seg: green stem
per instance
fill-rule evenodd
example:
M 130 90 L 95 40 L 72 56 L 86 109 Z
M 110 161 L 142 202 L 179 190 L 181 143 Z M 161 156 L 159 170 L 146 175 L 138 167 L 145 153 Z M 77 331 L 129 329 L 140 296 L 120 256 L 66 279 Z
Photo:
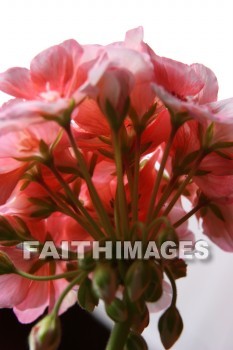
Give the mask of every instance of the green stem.
M 40 180 L 38 183 L 43 187 L 50 196 L 56 203 L 60 212 L 65 214 L 68 216 L 72 217 L 72 218 L 80 223 L 79 220 L 79 215 L 78 217 L 76 209 L 75 212 L 71 209 L 70 208 L 65 201 L 63 202 L 61 198 L 56 195 L 43 180 Z
M 135 153 L 134 166 L 134 179 L 133 186 L 132 205 L 132 223 L 133 223 L 137 222 L 138 218 L 138 203 L 139 199 L 138 186 L 139 181 L 140 161 L 140 146 L 141 138 L 139 134 L 136 138 L 136 143 L 135 147 L 136 147 Z
M 39 276 L 28 273 L 25 272 L 17 269 L 15 273 L 25 278 L 36 281 L 48 281 L 55 280 L 59 279 L 66 278 L 74 277 L 79 272 L 78 270 L 74 271 L 71 271 L 60 274 L 47 276 Z
M 160 185 L 162 179 L 166 164 L 170 151 L 172 145 L 177 129 L 173 127 L 169 138 L 165 148 L 163 156 L 161 162 L 160 166 L 156 179 L 152 192 L 150 203 L 147 216 L 147 221 L 145 222 L 149 223 L 153 214 L 154 206 L 154 205 L 156 202 L 156 200 Z
M 98 214 L 103 226 L 106 230 L 106 234 L 111 236 L 114 237 L 114 230 L 112 226 L 111 222 L 98 194 L 98 193 L 92 181 L 92 179 L 87 167 L 87 166 L 82 154 L 78 148 L 75 140 L 71 131 L 70 126 L 66 130 L 68 136 L 73 150 L 77 161 L 80 167 L 83 176 L 85 180 L 88 187 L 91 198 L 94 206 Z
M 175 194 L 171 201 L 165 210 L 163 214 L 164 215 L 168 215 L 171 210 L 175 204 L 182 194 L 185 188 L 189 183 L 195 173 L 196 170 L 192 170 L 188 175 L 184 181 L 182 183 Z
M 177 289 L 176 284 L 171 272 L 170 271 L 166 266 L 165 268 L 165 272 L 171 284 L 173 292 L 172 300 L 171 302 L 171 306 L 175 306 L 176 305 L 177 297 Z
M 124 185 L 123 176 L 123 172 L 122 159 L 121 150 L 118 133 L 114 132 L 113 133 L 113 141 L 115 157 L 116 166 L 117 178 L 117 192 L 119 207 L 119 211 L 121 222 L 123 237 L 124 238 L 128 238 L 129 234 L 128 212 L 127 204 Z
M 152 217 L 156 219 L 162 207 L 171 194 L 176 184 L 178 178 L 175 176 L 173 176 L 168 184 L 159 201 L 155 208 L 154 212 Z
M 56 316 L 58 315 L 60 307 L 67 294 L 71 291 L 74 286 L 81 283 L 84 278 L 86 277 L 86 273 L 79 273 L 81 274 L 77 277 L 69 284 L 68 285 L 61 294 L 59 298 L 56 303 L 52 312 Z
M 92 226 L 94 230 L 94 232 L 92 229 L 91 235 L 96 239 L 103 237 L 104 237 L 104 234 L 85 208 L 84 207 L 80 201 L 74 194 L 71 190 L 69 186 L 57 170 L 55 166 L 51 165 L 50 164 L 50 169 L 53 173 L 65 191 L 65 192 L 67 196 L 72 202 L 74 210 L 77 212 L 77 208 L 84 215 L 88 221 Z M 77 214 L 76 216 L 76 220 L 81 224 L 79 225 L 83 226 L 82 221 L 79 220 Z
M 146 231 L 147 238 L 149 238 L 151 240 L 155 240 L 159 231 L 161 225 L 164 224 L 167 228 L 171 227 L 171 223 L 169 221 L 167 217 L 163 216 L 162 216 L 153 220 L 149 226 Z M 153 229 L 153 231 L 151 235 L 149 237 L 149 234 L 152 229 Z
M 173 224 L 173 227 L 176 228 L 183 224 L 185 222 L 199 210 L 205 205 L 203 204 L 199 204 L 190 211 L 180 219 Z
M 179 198 L 182 194 L 185 188 L 189 183 L 190 181 L 197 171 L 198 166 L 202 160 L 204 158 L 205 154 L 203 150 L 200 150 L 200 152 L 192 168 L 189 172 L 186 178 L 182 183 L 175 194 L 171 201 L 166 209 L 163 214 L 164 216 L 168 214 L 171 210 Z
M 116 323 L 113 328 L 109 339 L 107 345 L 106 350 L 123 350 L 125 344 L 129 333 L 131 324 L 130 320 L 128 320 L 122 323 Z
M 118 198 L 119 197 L 115 196 L 114 207 L 114 218 L 115 226 L 116 238 L 120 240 L 123 235 L 121 231 L 120 220 L 120 216 L 119 207 Z

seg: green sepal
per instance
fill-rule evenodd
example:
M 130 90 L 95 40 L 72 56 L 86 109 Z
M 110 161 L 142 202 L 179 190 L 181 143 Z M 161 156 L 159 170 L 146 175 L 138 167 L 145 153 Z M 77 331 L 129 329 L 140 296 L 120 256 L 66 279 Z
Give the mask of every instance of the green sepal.
M 106 304 L 105 306 L 106 312 L 111 319 L 116 322 L 124 322 L 127 320 L 128 316 L 128 312 L 126 303 L 118 298 L 115 298 L 110 304 Z
M 148 286 L 150 282 L 151 274 L 151 270 L 149 266 L 145 261 L 141 260 L 138 260 L 133 262 L 133 263 L 128 270 L 126 275 L 125 282 L 125 286 L 126 286 L 129 298 L 131 301 L 135 301 L 139 299 L 143 294 Z
M 134 332 L 131 332 L 128 337 L 125 345 L 123 350 L 148 350 L 148 347 L 146 342 L 142 336 Z
M 92 288 L 92 283 L 90 279 L 88 278 L 86 278 L 80 285 L 78 290 L 78 294 L 77 296 L 79 305 L 84 309 L 89 312 L 93 312 L 94 308 L 98 305 L 99 300 Z
M 175 306 L 170 306 L 163 314 L 160 318 L 159 320 L 158 327 L 162 343 L 165 348 L 166 349 L 170 349 L 178 339 L 180 336 L 182 332 L 183 328 L 183 323 L 182 319 L 178 310 Z

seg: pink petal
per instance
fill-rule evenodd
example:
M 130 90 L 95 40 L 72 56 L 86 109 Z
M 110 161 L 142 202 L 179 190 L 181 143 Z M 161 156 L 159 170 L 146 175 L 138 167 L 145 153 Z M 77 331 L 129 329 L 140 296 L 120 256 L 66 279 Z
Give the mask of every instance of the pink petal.
M 169 283 L 165 281 L 163 281 L 163 293 L 161 297 L 157 302 L 151 303 L 147 303 L 149 311 L 152 313 L 161 312 L 159 311 L 166 309 L 164 308 L 168 308 L 171 303 L 172 297 L 172 289 Z
M 33 85 L 30 78 L 30 73 L 28 69 L 15 67 L 16 68 L 11 68 L 9 69 L 5 72 L 0 74 L 0 90 L 15 97 L 20 98 L 31 99 L 35 97 L 36 93 L 33 88 Z
M 87 95 L 90 97 L 96 97 L 98 93 L 99 89 L 98 91 L 97 85 L 100 80 L 109 66 L 110 66 L 110 61 L 108 56 L 105 52 L 104 54 L 100 54 L 99 57 L 95 58 L 91 64 L 90 63 L 89 61 L 88 65 L 89 69 L 88 68 L 87 78 L 85 82 L 82 85 L 73 95 L 74 100 L 75 100 L 77 104 L 83 98 Z
M 227 204 L 233 202 L 233 177 L 232 175 L 226 176 L 218 176 L 211 174 L 209 174 L 204 176 L 194 177 L 195 182 L 201 190 L 209 199 L 216 200 L 219 202 Z
M 46 91 L 46 89 L 58 91 L 60 92 L 62 97 L 65 86 L 72 76 L 73 70 L 73 63 L 71 57 L 63 47 L 58 45 L 47 49 L 39 54 L 32 60 L 30 68 L 31 76 L 32 81 L 38 86 L 39 91 Z
M 17 100 L 17 103 L 13 103 L 5 104 L 0 111 L 0 135 L 24 128 L 31 124 L 46 122 L 44 118 L 43 120 L 43 116 L 58 116 L 67 109 L 68 109 L 70 104 L 69 100 L 65 99 L 59 99 L 53 102 L 33 100 L 34 101 L 27 101 Z
M 25 281 L 22 277 L 16 275 L 10 274 L 11 275 L 6 275 L 0 276 L 0 288 L 1 292 L 0 301 L 0 308 L 11 308 L 15 305 L 22 302 L 27 294 L 28 293 L 28 289 L 30 285 L 30 281 L 28 280 Z
M 144 27 L 140 26 L 136 28 L 131 30 L 127 31 L 125 37 L 125 45 L 128 49 L 129 48 L 137 50 L 140 49 L 141 44 L 143 41 L 144 31 L 143 33 L 143 28 Z
M 155 79 L 156 84 L 164 87 L 170 93 L 180 97 L 181 99 L 187 96 L 193 96 L 200 92 L 204 85 L 202 81 L 193 68 L 183 63 L 166 58 L 155 55 L 151 58 L 154 65 Z
M 149 148 L 149 149 L 153 150 L 162 143 L 167 141 L 169 137 L 171 128 L 170 117 L 169 112 L 166 110 L 162 110 L 158 115 L 146 128 L 142 135 L 142 144 L 152 143 L 151 144 Z
M 148 107 L 152 105 L 154 103 L 155 95 L 150 83 L 142 81 L 143 82 L 138 82 L 134 87 L 131 93 L 130 98 L 131 103 L 136 112 L 140 119 L 148 110 Z
M 74 39 L 70 39 L 65 41 L 61 44 L 59 46 L 65 49 L 69 55 L 71 58 L 72 56 L 73 64 L 78 63 L 82 56 L 84 50 L 82 46 L 76 41 Z
M 16 315 L 18 319 L 21 323 L 30 323 L 37 319 L 39 316 L 43 314 L 45 310 L 48 305 L 48 297 L 49 293 L 48 291 L 49 283 L 47 282 L 38 282 L 32 281 L 28 290 L 28 292 L 23 301 L 15 306 L 13 310 Z
M 220 101 L 214 102 L 209 104 L 208 107 L 209 107 L 211 112 L 215 118 L 215 120 L 221 122 L 221 123 L 232 124 L 233 122 L 233 98 L 228 98 L 230 99 L 225 99 Z
M 0 288 L 1 292 L 0 295 L 0 309 L 5 307 L 9 308 L 14 306 L 17 304 L 22 302 L 27 294 L 31 281 L 23 278 L 15 274 L 10 274 L 6 275 L 0 275 Z M 1 251 L 5 252 L 9 257 L 16 267 L 22 270 L 28 270 L 31 266 L 32 262 L 27 260 L 23 259 L 22 251 L 14 247 L 1 247 Z
M 232 221 L 233 213 L 233 204 L 225 205 L 221 205 L 217 204 L 222 213 L 225 221 L 223 221 L 216 216 L 210 209 L 207 213 L 203 218 L 203 232 L 218 246 L 225 251 L 229 252 L 233 252 L 233 225 Z
M 49 297 L 49 284 L 53 282 L 41 281 L 30 281 L 30 286 L 27 294 L 22 302 L 14 306 L 14 312 L 21 323 L 30 323 L 37 319 L 41 315 L 43 314 L 45 310 L 48 305 Z M 48 275 L 50 272 L 50 268 L 48 264 L 46 264 L 37 271 L 35 275 Z
M 108 46 L 106 49 L 108 55 L 112 66 L 117 67 L 128 70 L 129 72 L 133 74 L 135 79 L 147 81 L 151 81 L 154 74 L 153 71 L 153 66 L 150 58 L 147 53 L 138 52 L 134 50 L 122 47 L 114 47 Z
M 83 129 L 96 135 L 102 135 L 109 136 L 110 134 L 110 128 L 107 121 L 105 117 L 101 111 L 97 103 L 92 99 L 86 99 L 79 107 L 77 111 L 77 115 L 75 116 L 74 117 L 75 122 Z
M 170 108 L 174 113 L 186 113 L 191 117 L 192 117 L 202 123 L 206 123 L 207 120 L 218 122 L 221 122 L 221 116 L 211 111 L 211 105 L 213 104 L 205 105 L 198 105 L 191 101 L 190 102 L 182 101 L 180 98 L 173 95 L 166 90 L 162 86 L 152 83 L 152 87 L 156 94 L 166 106 Z
M 3 205 L 7 200 L 10 196 L 12 192 L 16 186 L 18 182 L 25 170 L 25 166 L 21 166 L 21 167 L 6 173 L 0 174 L 0 205 Z
M 217 100 L 218 92 L 218 82 L 214 72 L 205 66 L 201 64 L 192 64 L 191 66 L 204 84 L 204 86 L 197 96 L 198 98 L 198 102 L 201 104 L 212 102 Z

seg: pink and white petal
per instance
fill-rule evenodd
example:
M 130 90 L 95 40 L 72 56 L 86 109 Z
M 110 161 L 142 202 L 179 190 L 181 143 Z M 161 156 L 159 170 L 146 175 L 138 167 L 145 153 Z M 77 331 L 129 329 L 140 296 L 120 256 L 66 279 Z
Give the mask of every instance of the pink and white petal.
M 34 321 L 43 314 L 45 310 L 48 306 L 49 290 L 49 282 L 40 282 L 32 281 L 29 287 L 28 292 L 23 301 L 15 306 L 13 310 L 16 315 L 18 319 L 21 323 L 30 323 Z
M 204 215 L 202 224 L 203 228 L 203 233 L 209 237 L 215 244 L 225 251 L 229 252 L 233 252 L 233 225 L 232 221 L 233 213 L 233 205 L 231 204 L 227 205 L 223 205 L 217 204 L 224 218 L 224 221 L 220 219 L 210 210 Z
M 95 98 L 98 94 L 99 90 L 97 86 L 98 83 L 110 65 L 110 60 L 107 54 L 103 53 L 98 57 L 91 62 L 88 63 L 88 67 L 89 67 L 87 75 L 87 79 L 73 94 L 73 99 L 75 100 L 76 104 L 78 103 L 87 96 L 90 97 Z
M 132 73 L 136 81 L 138 80 L 143 81 L 151 81 L 154 76 L 153 67 L 151 62 L 150 57 L 147 53 L 143 53 L 130 49 L 122 47 L 112 47 L 110 46 L 105 48 L 111 62 L 111 66 L 121 68 L 127 70 Z
M 173 111 L 173 113 L 186 113 L 191 117 L 197 120 L 201 123 L 205 123 L 209 120 L 210 121 L 221 122 L 221 116 L 211 111 L 211 106 L 209 105 L 199 105 L 192 102 L 189 102 L 183 101 L 179 98 L 166 91 L 163 87 L 153 83 L 152 86 L 156 94 L 167 107 Z
M 225 157 L 220 156 L 217 154 L 212 152 L 203 159 L 199 167 L 200 170 L 202 170 L 206 171 L 210 173 L 208 176 L 214 175 L 218 177 L 219 176 L 226 176 L 233 175 L 233 160 L 224 158 Z M 230 155 L 227 151 L 223 152 L 227 155 L 231 156 L 232 154 L 232 146 Z M 207 179 L 207 175 L 202 179 Z M 219 178 L 221 182 L 221 178 L 219 177 Z
M 154 102 L 155 97 L 155 93 L 152 88 L 150 83 L 146 82 L 140 82 L 136 83 L 130 95 L 130 100 L 132 105 L 136 112 L 139 117 L 139 118 L 143 116 L 148 110 L 148 109 L 150 105 L 151 107 Z
M 11 171 L 6 173 L 0 174 L 0 205 L 4 205 L 12 193 L 20 179 L 23 174 L 25 170 L 25 166 L 21 166 L 21 167 L 15 169 Z
M 30 281 L 26 280 L 19 276 L 14 274 L 8 274 L 10 275 L 6 275 L 0 276 L 0 288 L 1 292 L 0 297 L 0 308 L 11 308 L 20 303 L 24 300 L 28 292 L 28 290 L 30 285 Z
M 4 92 L 17 98 L 33 99 L 36 95 L 30 76 L 30 71 L 25 68 L 15 67 L 9 69 L 3 73 L 0 74 L 0 90 Z
M 228 204 L 233 202 L 233 177 L 232 175 L 226 176 L 218 176 L 211 174 L 209 174 L 204 176 L 194 177 L 194 181 L 198 186 L 204 194 L 206 196 L 210 199 L 212 200 L 216 200 L 219 202 L 223 203 Z
M 76 123 L 77 123 L 79 127 L 90 133 L 100 136 L 100 135 L 109 136 L 111 132 L 110 133 L 110 128 L 105 116 L 104 115 L 101 111 L 96 101 L 92 99 L 86 99 L 79 107 L 77 110 L 77 114 L 73 116 Z
M 22 163 L 10 157 L 14 157 L 16 154 L 18 155 L 16 152 L 14 153 L 15 150 L 9 149 L 7 151 L 8 146 L 4 149 L 4 146 L 3 148 L 3 152 L 1 148 L 2 140 L 0 142 L 0 174 L 2 174 L 10 172 L 17 169 L 22 166 Z M 4 151 L 5 149 L 6 151 L 6 157 L 4 157 Z M 11 142 L 11 146 L 12 148 L 12 144 Z M 9 153 L 8 155 L 7 153 L 8 151 Z M 5 138 L 6 137 L 2 138 L 5 139 Z M 11 153 L 13 154 L 10 154 Z
M 3 307 L 9 308 L 14 306 L 23 301 L 27 294 L 31 281 L 21 277 L 15 274 L 10 274 L 6 275 L 0 275 L 0 291 L 1 289 L 0 298 L 0 308 L 5 308 Z M 23 258 L 22 250 L 14 247 L 1 247 L 1 251 L 7 254 L 9 258 L 17 268 L 26 271 L 31 267 L 32 263 L 31 261 L 25 260 Z
M 232 124 L 233 122 L 233 98 L 228 98 L 230 99 L 226 99 L 208 104 L 208 106 L 211 112 L 214 116 L 215 120 L 221 122 L 219 123 Z
M 47 90 L 58 91 L 62 95 L 64 91 L 66 85 L 72 76 L 73 70 L 73 61 L 70 55 L 61 45 L 57 45 L 49 48 L 36 56 L 32 61 L 30 66 L 31 78 L 37 87 L 38 91 L 42 92 Z
M 33 100 L 35 101 L 27 101 L 17 100 L 17 103 L 12 103 L 4 105 L 0 111 L 0 135 L 8 133 L 16 130 L 20 130 L 25 127 L 27 127 L 31 124 L 41 123 L 46 121 L 42 116 L 59 116 L 63 112 L 68 109 L 70 105 L 70 101 L 66 99 L 59 99 L 53 102 Z
M 83 54 L 84 50 L 82 46 L 75 40 L 74 39 L 70 39 L 63 42 L 63 43 L 58 46 L 60 46 L 66 50 L 68 54 L 72 57 L 73 63 L 74 65 L 78 63 L 79 63 L 80 60 Z
M 154 54 L 152 58 L 152 61 L 154 65 L 155 81 L 157 85 L 163 86 L 165 90 L 175 95 L 180 97 L 181 99 L 190 96 L 194 96 L 200 92 L 204 85 L 204 84 L 193 68 L 187 65 L 177 61 L 163 57 L 158 56 Z
M 180 113 L 185 112 L 187 111 L 187 107 L 185 105 L 182 100 L 176 97 L 166 90 L 163 86 L 156 83 L 152 83 L 152 88 L 156 94 L 159 99 L 168 107 L 175 113 Z
M 157 116 L 146 128 L 144 132 L 143 131 L 141 140 L 142 144 L 144 144 L 151 143 L 151 144 L 147 150 L 151 150 L 151 151 L 164 142 L 168 140 L 170 134 L 171 128 L 170 113 L 166 110 L 162 110 Z
M 43 281 L 29 281 L 31 282 L 29 287 L 28 292 L 23 301 L 15 306 L 13 310 L 16 315 L 18 319 L 21 323 L 30 323 L 37 319 L 41 315 L 43 314 L 46 308 L 49 304 L 49 291 L 50 293 L 49 284 L 53 282 Z M 45 276 L 50 274 L 50 268 L 48 264 L 46 264 L 39 269 L 36 273 L 36 275 Z
M 198 103 L 203 104 L 213 102 L 217 100 L 218 92 L 219 86 L 218 88 L 218 83 L 217 78 L 212 70 L 201 64 L 192 64 L 191 66 L 199 77 L 204 82 L 204 86 L 201 91 L 197 94 Z
M 132 29 L 126 32 L 124 44 L 125 47 L 138 51 L 142 50 L 141 49 L 141 45 L 143 41 L 144 33 L 143 28 L 144 27 L 140 26 L 139 27 Z

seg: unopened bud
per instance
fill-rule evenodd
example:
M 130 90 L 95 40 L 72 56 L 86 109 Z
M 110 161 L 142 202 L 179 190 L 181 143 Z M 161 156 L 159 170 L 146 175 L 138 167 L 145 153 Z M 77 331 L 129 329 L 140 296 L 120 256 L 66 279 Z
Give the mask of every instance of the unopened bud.
M 123 322 L 127 320 L 128 314 L 127 306 L 124 301 L 117 298 L 111 302 L 111 304 L 106 305 L 106 311 L 108 315 L 113 321 L 118 322 Z
M 93 279 L 93 288 L 98 297 L 102 299 L 107 303 L 111 303 L 114 299 L 117 287 L 117 280 L 116 275 L 114 271 L 111 267 L 110 265 L 102 263 L 98 265 L 94 272 Z
M 141 260 L 140 260 L 133 262 L 128 271 L 126 277 L 126 286 L 130 300 L 135 301 L 139 299 L 143 294 L 147 288 L 150 282 L 151 276 L 151 270 L 149 265 L 145 262 Z
M 134 331 L 139 334 L 141 334 L 145 328 L 149 325 L 149 317 L 150 319 L 148 308 L 146 304 L 137 302 L 137 305 L 135 302 L 135 311 L 131 328 Z M 138 309 L 140 310 L 137 310 Z
M 179 239 L 173 227 L 168 227 L 164 229 L 159 233 L 158 240 L 158 246 L 161 247 L 163 243 L 168 242 L 174 242 L 178 247 L 179 243 Z
M 29 344 L 30 350 L 57 350 L 60 343 L 61 337 L 61 329 L 60 322 L 59 318 L 53 315 L 54 314 L 49 314 L 33 327 L 30 334 L 29 339 Z
M 148 350 L 148 347 L 145 341 L 142 336 L 136 333 L 132 332 L 131 332 L 127 340 L 126 344 L 124 348 L 124 350 Z
M 181 333 L 183 329 L 183 322 L 178 310 L 175 306 L 172 305 L 172 306 L 167 309 L 160 318 L 159 321 L 158 325 L 160 336 L 162 343 L 165 348 L 166 349 L 170 349 L 180 336 Z
M 146 291 L 145 296 L 145 300 L 149 302 L 156 302 L 162 296 L 163 290 L 162 286 L 163 276 L 161 269 L 157 264 L 153 263 L 151 263 L 151 280 L 149 285 Z
M 92 283 L 90 279 L 88 278 L 81 283 L 78 292 L 78 302 L 80 306 L 84 309 L 89 312 L 91 312 L 94 310 L 95 306 L 97 306 L 99 301 L 98 298 L 94 292 L 92 288 Z

